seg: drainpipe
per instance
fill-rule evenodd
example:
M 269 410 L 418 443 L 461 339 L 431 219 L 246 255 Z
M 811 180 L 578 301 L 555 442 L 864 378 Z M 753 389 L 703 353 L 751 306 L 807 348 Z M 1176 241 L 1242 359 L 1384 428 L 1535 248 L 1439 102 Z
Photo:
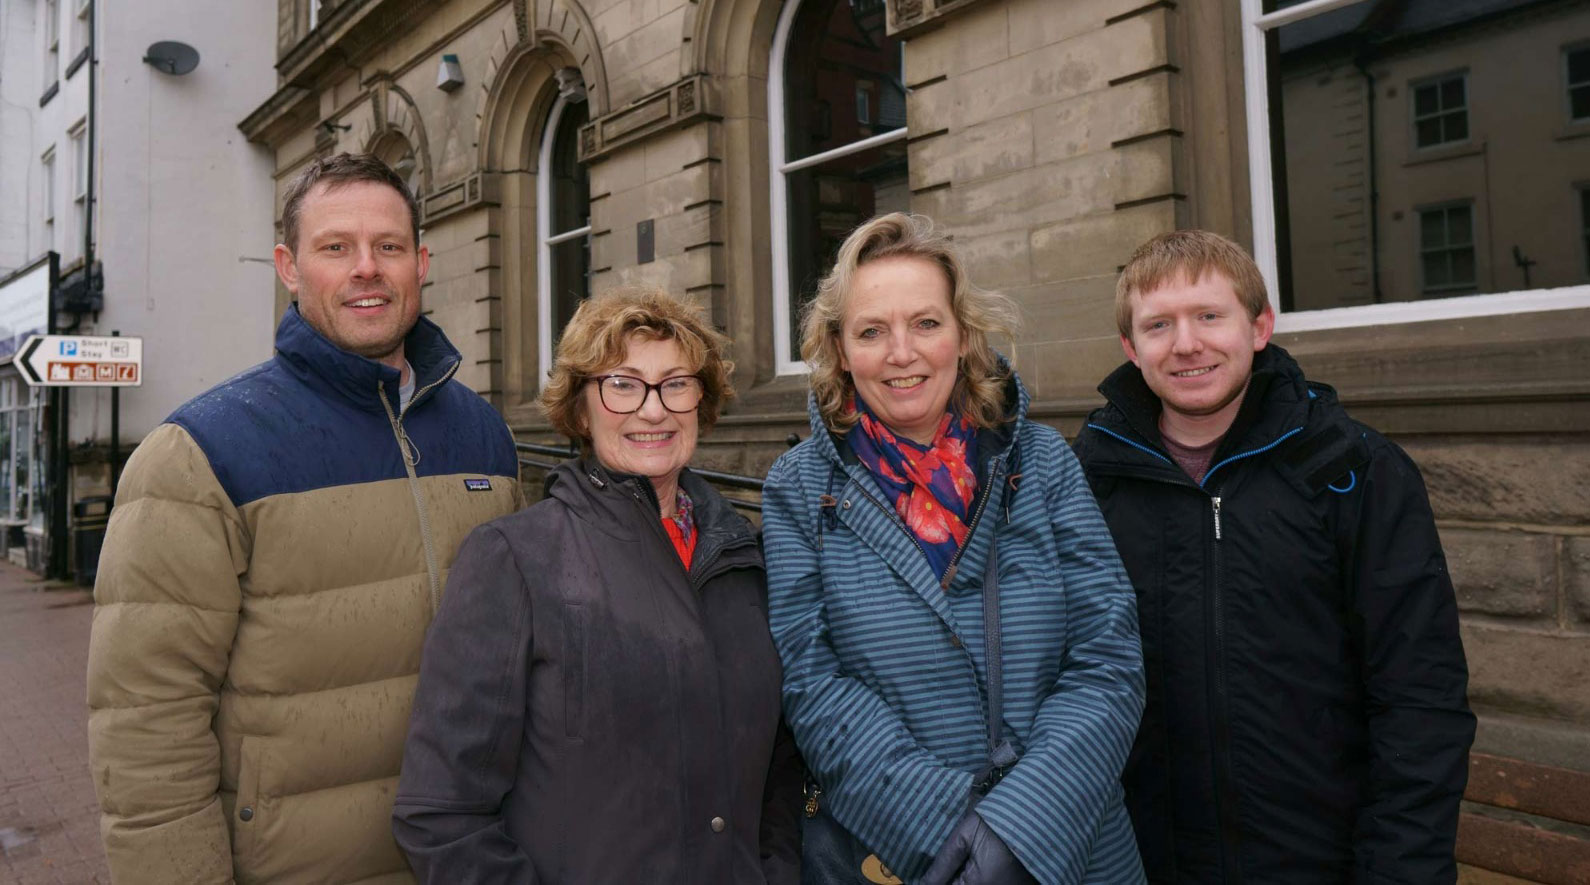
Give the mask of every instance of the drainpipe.
M 1354 65 L 1366 82 L 1367 147 L 1368 157 L 1367 180 L 1369 195 L 1369 253 L 1372 295 L 1373 303 L 1382 303 L 1384 299 L 1379 276 L 1378 217 L 1378 186 L 1376 140 L 1376 79 L 1369 69 L 1370 54 L 1367 49 L 1355 55 Z

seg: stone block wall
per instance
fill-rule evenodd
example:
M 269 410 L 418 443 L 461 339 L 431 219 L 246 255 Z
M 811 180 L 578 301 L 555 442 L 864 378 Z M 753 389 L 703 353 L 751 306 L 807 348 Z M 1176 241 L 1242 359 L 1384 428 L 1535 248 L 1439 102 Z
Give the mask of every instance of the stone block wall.
M 1424 474 L 1458 596 L 1471 675 L 1470 698 L 1479 711 L 1526 717 L 1590 729 L 1590 494 L 1590 439 L 1578 434 L 1530 435 L 1517 438 L 1442 436 L 1402 440 Z M 1590 771 L 1589 751 L 1580 764 Z
M 1179 112 L 1174 97 L 1177 13 L 1169 5 L 1131 0 L 1082 0 L 1060 4 L 1031 0 L 973 4 L 945 26 L 911 38 L 906 49 L 912 207 L 952 231 L 978 285 L 1004 290 L 1019 302 L 1025 319 L 1016 361 L 1039 400 L 1087 396 L 1106 369 L 1121 359 L 1110 308 L 1116 271 L 1136 245 L 1151 236 L 1176 227 L 1185 217 Z

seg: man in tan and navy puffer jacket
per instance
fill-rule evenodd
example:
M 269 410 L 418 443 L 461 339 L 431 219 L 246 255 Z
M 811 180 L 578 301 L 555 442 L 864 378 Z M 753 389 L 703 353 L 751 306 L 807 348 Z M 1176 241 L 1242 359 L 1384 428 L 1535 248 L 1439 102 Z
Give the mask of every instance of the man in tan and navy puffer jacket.
M 102 834 L 116 883 L 405 882 L 413 879 L 390 831 L 391 810 L 422 642 L 457 546 L 473 527 L 523 505 L 512 438 L 497 411 L 453 377 L 462 359 L 437 326 L 417 316 L 429 254 L 418 242 L 417 207 L 403 180 L 373 157 L 344 155 L 316 161 L 289 187 L 275 265 L 295 301 L 277 330 L 275 357 L 184 404 L 138 446 L 122 478 L 99 567 L 88 673 L 91 763 L 103 811 Z

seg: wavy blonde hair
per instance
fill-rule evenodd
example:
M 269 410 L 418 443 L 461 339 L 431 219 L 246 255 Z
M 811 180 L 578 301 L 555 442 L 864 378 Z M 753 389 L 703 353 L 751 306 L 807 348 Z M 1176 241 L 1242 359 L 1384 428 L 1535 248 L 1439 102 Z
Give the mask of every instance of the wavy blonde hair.
M 854 382 L 841 367 L 840 335 L 853 280 L 858 269 L 871 261 L 894 257 L 910 257 L 930 261 L 942 269 L 950 285 L 950 308 L 962 335 L 965 349 L 950 399 L 950 407 L 980 428 L 994 427 L 1005 418 L 1006 405 L 1004 391 L 1008 377 L 989 339 L 994 333 L 1009 334 L 1015 324 L 1016 307 L 1007 296 L 973 287 L 949 239 L 935 230 L 932 221 L 925 216 L 893 213 L 875 217 L 854 230 L 841 245 L 832 270 L 820 281 L 816 297 L 805 308 L 802 320 L 801 354 L 810 371 L 810 386 L 824 423 L 832 432 L 843 433 L 858 420 L 847 408 L 847 403 L 854 391 Z
M 735 395 L 729 379 L 735 365 L 725 356 L 729 340 L 710 324 L 701 305 L 655 288 L 622 288 L 581 302 L 559 339 L 548 380 L 539 397 L 540 408 L 558 433 L 578 441 L 588 450 L 591 440 L 584 412 L 582 392 L 585 381 L 623 363 L 631 339 L 676 341 L 687 364 L 701 381 L 704 393 L 696 411 L 700 432 L 704 433 L 714 425 L 725 402 Z

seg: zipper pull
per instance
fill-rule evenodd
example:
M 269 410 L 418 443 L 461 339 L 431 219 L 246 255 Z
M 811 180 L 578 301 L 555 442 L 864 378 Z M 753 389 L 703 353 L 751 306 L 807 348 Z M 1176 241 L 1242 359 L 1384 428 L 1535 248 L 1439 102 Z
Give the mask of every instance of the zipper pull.
M 1221 514 L 1221 509 L 1222 499 L 1217 496 L 1211 498 L 1212 503 L 1214 524 L 1214 536 L 1217 541 L 1222 539 Z

